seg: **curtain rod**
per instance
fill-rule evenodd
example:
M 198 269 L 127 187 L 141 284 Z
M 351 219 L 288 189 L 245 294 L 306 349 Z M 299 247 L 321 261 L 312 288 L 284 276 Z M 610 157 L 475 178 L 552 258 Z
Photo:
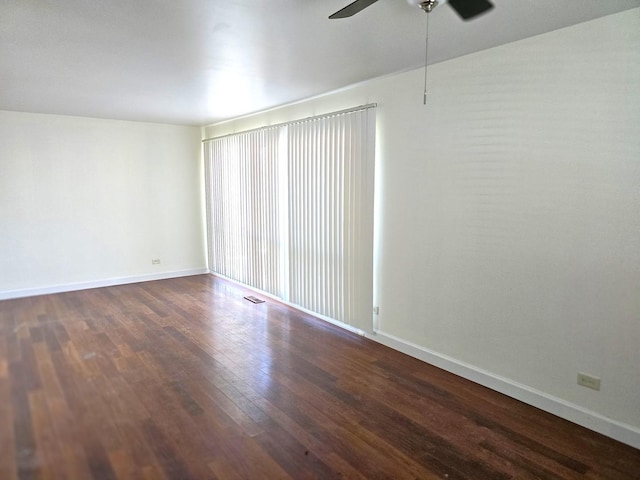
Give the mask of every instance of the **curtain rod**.
M 249 133 L 296 124 L 312 120 L 316 120 L 346 114 L 377 107 L 377 103 L 372 103 L 364 105 L 328 113 L 315 116 L 311 116 L 296 120 L 278 123 L 273 125 L 264 126 L 238 132 L 235 132 L 219 136 L 207 138 L 202 140 L 202 143 L 224 138 L 231 136 L 245 133 Z

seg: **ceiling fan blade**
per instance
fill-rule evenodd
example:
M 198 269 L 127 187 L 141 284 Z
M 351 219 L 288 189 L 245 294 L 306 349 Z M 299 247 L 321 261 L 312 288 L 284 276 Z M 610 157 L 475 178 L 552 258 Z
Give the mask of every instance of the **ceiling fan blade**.
M 350 4 L 328 17 L 332 19 L 344 18 L 349 17 L 357 13 L 366 8 L 378 0 L 356 0 Z
M 468 20 L 477 16 L 493 8 L 493 4 L 486 0 L 448 0 L 448 4 L 465 20 Z

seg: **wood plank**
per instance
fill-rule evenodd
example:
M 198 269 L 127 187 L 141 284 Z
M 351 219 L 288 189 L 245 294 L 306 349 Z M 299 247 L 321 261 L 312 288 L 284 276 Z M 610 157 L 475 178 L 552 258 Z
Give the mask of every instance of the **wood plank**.
M 8 401 L 11 397 L 10 385 L 8 378 L 0 378 L 0 451 L 2 455 L 0 462 L 0 478 L 14 480 L 18 478 L 16 459 L 16 440 L 14 436 L 14 432 L 13 423 L 14 413 L 12 409 L 12 402 Z
M 433 479 L 640 479 L 640 451 L 619 443 L 273 301 L 255 305 L 242 298 L 255 292 L 209 275 L 197 276 L 6 301 L 0 301 L 0 478 L 13 480 L 30 478 L 107 479 L 263 479 L 344 478 Z

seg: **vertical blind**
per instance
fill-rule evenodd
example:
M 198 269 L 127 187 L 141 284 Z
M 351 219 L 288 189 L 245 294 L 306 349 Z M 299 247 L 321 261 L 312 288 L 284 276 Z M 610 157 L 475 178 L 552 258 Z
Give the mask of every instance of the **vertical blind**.
M 210 270 L 275 295 L 281 295 L 281 284 L 280 265 L 281 260 L 279 222 L 280 203 L 279 188 L 279 140 L 281 133 L 276 128 L 257 131 L 230 136 L 204 144 L 208 160 L 206 164 L 209 219 L 208 224 L 209 266 Z
M 370 330 L 373 287 L 373 205 L 375 126 L 375 108 L 364 107 L 355 110 L 232 135 L 205 141 L 209 261 L 210 270 L 277 296 L 292 304 L 364 330 Z

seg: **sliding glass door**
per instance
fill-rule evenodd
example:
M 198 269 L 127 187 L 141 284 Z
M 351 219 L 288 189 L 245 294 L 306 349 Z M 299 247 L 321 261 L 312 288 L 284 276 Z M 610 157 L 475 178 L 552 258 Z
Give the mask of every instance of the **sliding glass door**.
M 371 330 L 372 293 L 375 109 L 370 106 L 358 109 L 209 140 L 204 143 L 207 180 L 207 203 L 210 270 L 274 295 L 294 305 L 363 330 Z

